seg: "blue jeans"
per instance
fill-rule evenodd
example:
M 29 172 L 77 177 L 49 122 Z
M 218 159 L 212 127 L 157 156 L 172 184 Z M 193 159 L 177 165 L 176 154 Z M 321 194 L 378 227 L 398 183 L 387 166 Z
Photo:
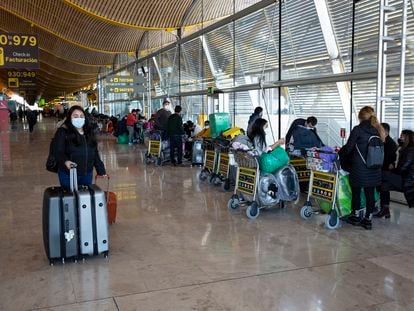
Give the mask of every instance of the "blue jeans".
M 59 180 L 61 187 L 68 189 L 70 188 L 70 175 L 64 171 L 59 170 L 58 173 Z M 78 182 L 78 186 L 83 185 L 91 185 L 92 183 L 93 176 L 93 172 L 90 172 L 85 175 L 81 176 L 78 175 L 77 178 Z

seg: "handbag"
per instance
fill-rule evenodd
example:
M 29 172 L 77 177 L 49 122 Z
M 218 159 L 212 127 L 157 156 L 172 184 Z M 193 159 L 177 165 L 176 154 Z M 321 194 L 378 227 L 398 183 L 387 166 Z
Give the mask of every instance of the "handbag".
M 51 172 L 56 173 L 58 172 L 58 163 L 55 154 L 55 140 L 56 139 L 52 138 L 49 148 L 49 153 L 46 162 L 46 169 Z

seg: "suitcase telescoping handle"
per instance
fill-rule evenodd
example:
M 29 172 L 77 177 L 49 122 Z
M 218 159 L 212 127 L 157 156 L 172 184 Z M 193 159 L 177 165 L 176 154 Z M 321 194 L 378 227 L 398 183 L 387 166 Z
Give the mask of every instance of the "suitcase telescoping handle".
M 70 188 L 71 192 L 77 191 L 78 190 L 78 186 L 77 173 L 76 165 L 72 164 L 70 170 Z
M 109 202 L 109 192 L 110 180 L 110 176 L 108 175 L 97 175 L 99 174 L 95 175 L 95 184 L 97 184 L 97 180 L 98 178 L 101 179 L 107 179 L 106 196 L 107 194 L 107 202 Z

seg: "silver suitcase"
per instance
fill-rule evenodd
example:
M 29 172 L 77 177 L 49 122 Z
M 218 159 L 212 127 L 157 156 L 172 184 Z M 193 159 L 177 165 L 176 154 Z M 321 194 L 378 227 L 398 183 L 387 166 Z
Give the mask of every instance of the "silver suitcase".
M 79 245 L 80 255 L 83 257 L 87 255 L 91 256 L 94 255 L 103 254 L 107 258 L 109 251 L 109 235 L 107 209 L 105 194 L 99 187 L 95 185 L 78 187 L 76 183 L 75 188 L 77 199 L 79 222 Z M 71 170 L 71 174 L 74 174 L 74 180 L 77 180 L 76 170 Z

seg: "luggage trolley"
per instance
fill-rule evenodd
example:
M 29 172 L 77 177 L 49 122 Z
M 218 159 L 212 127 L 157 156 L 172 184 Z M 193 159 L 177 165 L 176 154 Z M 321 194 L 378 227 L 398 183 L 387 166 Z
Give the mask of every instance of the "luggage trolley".
M 219 142 L 221 141 L 216 141 L 215 146 L 215 150 L 217 153 L 217 164 L 215 168 L 215 171 L 211 179 L 213 184 L 217 186 L 223 185 L 223 189 L 226 191 L 229 191 L 231 186 L 231 158 L 234 157 L 232 153 L 230 153 L 230 148 L 229 144 L 223 144 Z
M 338 205 L 337 197 L 339 184 L 339 168 L 338 161 L 328 162 L 320 157 L 319 151 L 315 150 L 307 150 L 306 165 L 310 172 L 309 188 L 306 202 L 301 209 L 300 214 L 302 218 L 307 219 L 311 218 L 312 215 L 321 213 L 321 209 L 315 210 L 313 208 L 310 199 L 313 198 L 322 201 L 327 202 L 332 206 L 325 220 L 325 226 L 329 229 L 335 229 L 339 227 L 341 217 L 348 216 L 342 214 L 342 212 Z
M 144 160 L 146 164 L 153 162 L 156 164 L 154 165 L 160 166 L 165 162 L 168 160 L 168 154 L 166 148 L 167 150 L 168 141 L 162 141 L 161 136 L 162 138 L 161 131 L 152 131 L 147 134 L 149 138 L 147 151 L 146 151 Z
M 215 176 L 215 174 L 217 163 L 218 155 L 218 151 L 215 147 L 214 143 L 209 139 L 205 139 L 203 140 L 204 150 L 204 161 L 203 168 L 199 175 L 199 179 L 202 181 L 206 181 L 209 176 L 209 182 L 212 183 Z
M 238 150 L 235 151 L 235 158 L 237 165 L 236 182 L 234 192 L 227 205 L 229 209 L 233 210 L 237 209 L 240 205 L 247 205 L 246 214 L 249 219 L 256 219 L 259 215 L 261 209 L 276 206 L 278 203 L 283 209 L 284 201 L 295 201 L 298 197 L 298 183 L 296 174 L 293 167 L 289 165 L 283 167 L 273 174 L 262 173 L 259 168 L 258 157 L 249 152 Z M 290 195 L 291 191 L 281 188 L 290 186 L 280 181 L 286 174 L 290 175 L 293 188 L 294 198 Z M 275 183 L 277 190 L 273 195 L 269 193 L 269 186 Z
M 292 157 L 289 162 L 295 169 L 297 173 L 299 182 L 302 183 L 308 183 L 310 179 L 310 176 L 311 172 L 307 167 L 306 163 L 306 159 L 303 157 Z
M 234 156 L 237 164 L 236 183 L 232 197 L 229 200 L 227 205 L 229 209 L 233 210 L 237 209 L 242 205 L 247 205 L 246 213 L 247 217 L 251 219 L 257 218 L 259 214 L 259 207 L 256 201 L 258 182 L 260 175 L 259 164 L 257 158 L 245 151 L 235 150 Z

